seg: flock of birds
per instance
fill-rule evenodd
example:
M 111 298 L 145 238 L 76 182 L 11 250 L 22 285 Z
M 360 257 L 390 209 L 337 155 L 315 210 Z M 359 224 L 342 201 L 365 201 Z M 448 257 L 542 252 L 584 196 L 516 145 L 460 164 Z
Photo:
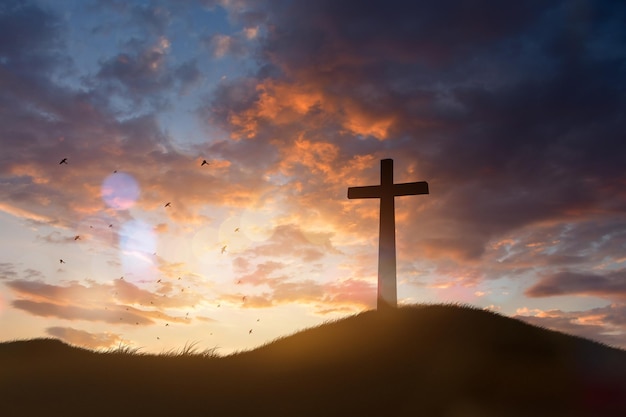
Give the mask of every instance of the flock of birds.
M 59 165 L 68 164 L 68 158 L 63 158 L 59 163 Z M 227 245 L 223 245 L 221 248 L 221 254 L 226 253 L 227 249 Z M 201 167 L 205 165 L 211 165 L 205 158 L 202 162 L 200 165 Z M 75 235 L 73 241 L 81 240 L 80 235 Z M 164 206 L 166 208 L 171 207 L 171 202 L 167 202 Z M 242 302 L 245 303 L 248 297 L 244 295 L 242 298 Z M 67 264 L 63 259 L 59 259 L 60 264 Z M 239 232 L 241 228 L 237 227 L 234 230 L 234 232 Z M 252 334 L 253 330 L 252 328 L 248 330 L 248 334 Z M 155 282 L 161 283 L 163 279 L 159 279 Z M 113 224 L 109 224 L 109 228 L 113 228 Z M 165 323 L 165 327 L 169 327 L 169 323 Z M 181 288 L 181 292 L 183 292 L 185 288 Z M 188 319 L 188 313 L 186 313 L 186 319 Z M 218 304 L 217 307 L 221 307 L 221 304 Z M 157 340 L 160 340 L 160 337 L 156 337 Z M 117 169 L 112 172 L 117 173 Z M 260 322 L 260 318 L 255 321 Z M 178 280 L 181 280 L 181 277 L 178 277 Z M 120 280 L 124 279 L 123 275 Z M 241 280 L 236 283 L 240 284 Z M 140 322 L 136 322 L 137 326 Z M 126 308 L 127 312 L 130 309 Z M 149 303 L 154 304 L 152 301 Z M 121 317 L 120 320 L 124 320 Z

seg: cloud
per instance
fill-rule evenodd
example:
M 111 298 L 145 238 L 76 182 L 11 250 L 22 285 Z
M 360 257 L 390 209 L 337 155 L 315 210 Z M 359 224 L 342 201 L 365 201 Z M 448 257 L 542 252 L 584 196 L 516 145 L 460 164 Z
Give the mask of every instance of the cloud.
M 98 75 L 101 79 L 116 81 L 124 90 L 117 89 L 116 85 L 112 85 L 112 90 L 140 102 L 144 96 L 162 91 L 171 87 L 173 83 L 173 79 L 169 73 L 164 70 L 166 57 L 170 44 L 169 39 L 161 37 L 155 42 L 148 45 L 133 45 L 132 51 L 128 53 L 120 53 L 102 63 Z
M 97 349 L 110 348 L 120 344 L 123 340 L 121 336 L 113 333 L 94 333 L 69 327 L 59 327 L 58 326 L 46 328 L 46 334 L 53 337 L 58 338 L 67 343 L 91 349 Z
M 12 0 L 4 1 L 0 16 L 0 54 L 3 58 L 4 76 L 20 72 L 27 77 L 32 76 L 33 72 L 49 70 L 58 63 L 59 57 L 57 53 L 62 44 L 61 40 L 62 28 L 58 17 L 48 10 L 30 2 Z
M 614 3 L 588 6 L 588 12 L 573 18 L 567 5 L 560 1 L 523 3 L 511 9 L 491 1 L 488 8 L 468 8 L 463 2 L 447 1 L 437 5 L 403 2 L 381 8 L 369 2 L 335 4 L 329 1 L 289 8 L 268 9 L 268 26 L 272 28 L 262 42 L 264 65 L 255 79 L 240 79 L 221 85 L 205 109 L 209 120 L 259 150 L 304 194 L 320 203 L 319 197 L 328 190 L 347 160 L 355 156 L 394 157 L 403 177 L 412 171 L 431 183 L 433 205 L 422 199 L 407 216 L 410 247 L 431 248 L 431 252 L 463 262 L 477 261 L 483 257 L 490 241 L 520 228 L 547 221 L 589 218 L 599 212 L 618 213 L 626 204 L 618 185 L 623 182 L 624 144 L 619 133 L 626 127 L 620 112 L 624 98 L 613 87 L 619 82 L 623 55 L 597 49 L 593 45 L 608 39 L 603 25 L 614 27 L 615 19 L 608 10 L 620 16 L 623 10 Z M 429 219 L 427 226 L 419 225 L 418 216 Z M 584 28 L 584 36 L 575 36 L 572 31 Z M 273 163 L 274 147 L 282 157 Z M 340 228 L 340 216 L 334 218 L 335 226 Z M 457 27 L 454 33 L 442 28 Z
M 235 36 L 220 34 L 214 34 L 205 39 L 205 43 L 208 48 L 216 58 L 223 58 L 228 55 L 238 57 L 243 57 L 247 55 L 249 47 L 246 43 L 246 39 L 245 36 Z
M 16 267 L 15 264 L 7 262 L 1 262 L 0 265 L 0 280 L 15 279 L 18 275 L 16 271 Z
M 542 277 L 539 281 L 525 291 L 525 294 L 530 297 L 545 297 L 563 295 L 592 295 L 608 299 L 621 300 L 626 299 L 626 268 L 601 274 L 593 273 L 583 273 L 566 271 Z
M 236 283 L 243 287 L 239 292 L 224 294 L 221 299 L 250 308 L 265 308 L 285 304 L 295 303 L 312 305 L 319 314 L 326 314 L 339 311 L 357 311 L 371 307 L 375 304 L 376 288 L 371 282 L 353 278 L 339 280 L 335 282 L 322 283 L 311 279 L 299 279 L 289 275 L 293 273 L 288 264 L 274 261 L 266 261 L 256 265 L 255 269 L 248 273 L 240 275 L 236 278 Z M 245 269 L 249 269 L 249 263 L 243 264 Z M 235 262 L 241 265 L 240 258 L 236 258 Z
M 461 287 L 502 276 L 514 280 L 543 273 L 529 295 L 588 294 L 621 300 L 620 274 L 624 256 L 626 213 L 626 154 L 623 83 L 625 7 L 618 2 L 527 1 L 512 5 L 490 0 L 470 7 L 465 1 L 417 2 L 330 1 L 285 3 L 273 1 L 204 1 L 199 4 L 228 13 L 232 29 L 215 32 L 189 21 L 189 46 L 180 44 L 180 26 L 194 2 L 139 5 L 103 0 L 88 8 L 105 14 L 102 26 L 84 29 L 108 46 L 92 56 L 81 53 L 69 15 L 29 2 L 6 1 L 0 13 L 0 64 L 4 83 L 0 98 L 4 158 L 0 158 L 0 210 L 41 228 L 39 242 L 64 244 L 84 222 L 98 219 L 98 232 L 80 232 L 82 245 L 108 244 L 113 248 L 132 234 L 122 225 L 142 220 L 162 238 L 218 221 L 217 216 L 264 210 L 257 227 L 276 231 L 268 240 L 249 242 L 237 252 L 232 244 L 235 275 L 256 291 L 248 295 L 250 306 L 325 299 L 328 309 L 367 305 L 376 248 L 378 202 L 346 200 L 346 187 L 378 184 L 380 158 L 395 158 L 395 182 L 429 181 L 431 195 L 396 199 L 398 258 L 401 279 L 419 277 L 419 283 L 456 281 Z M 7 276 L 21 309 L 76 320 L 94 305 L 77 303 L 76 292 L 100 307 L 132 304 L 130 312 L 146 320 L 156 320 L 140 304 L 178 309 L 203 299 L 171 283 L 72 283 L 50 287 Z M 102 184 L 117 170 L 137 183 L 137 197 L 126 210 L 109 206 L 102 198 Z M 328 261 L 343 264 L 333 286 L 325 287 L 317 264 Z M 161 272 L 197 278 L 175 260 L 162 258 Z M 197 117 L 201 125 L 177 126 L 179 114 Z M 199 138 L 195 144 L 185 142 L 187 129 Z M 236 302 L 245 294 L 224 289 Z M 224 55 L 216 61 L 207 49 Z M 93 319 L 108 320 L 101 311 Z M 199 167 L 203 157 L 212 165 Z
M 12 280 L 4 284 L 18 296 L 11 304 L 13 307 L 41 317 L 54 317 L 74 321 L 99 321 L 111 324 L 150 325 L 160 321 L 187 323 L 186 319 L 166 313 L 167 309 L 190 308 L 204 299 L 198 293 L 190 291 L 184 292 L 174 285 L 162 286 L 160 292 L 152 292 L 122 279 L 116 279 L 112 283 L 100 284 L 89 280 L 86 286 L 77 282 L 72 282 L 65 286 L 48 284 L 40 281 Z
M 565 312 L 560 310 L 550 310 L 546 311 L 538 310 L 519 309 L 515 318 L 525 321 L 531 324 L 598 341 L 606 344 L 624 349 L 626 348 L 626 305 L 622 303 L 615 303 L 603 307 L 582 311 Z
M 310 232 L 302 229 L 296 225 L 292 224 L 281 224 L 276 227 L 271 237 L 267 241 L 248 250 L 244 254 L 245 256 L 260 257 L 269 257 L 282 258 L 287 257 L 299 259 L 305 263 L 309 263 L 321 260 L 327 254 L 339 253 L 337 249 L 333 246 L 330 239 L 331 233 Z
M 174 73 L 179 85 L 179 95 L 186 95 L 190 93 L 192 89 L 200 86 L 203 79 L 203 75 L 199 68 L 196 60 L 191 60 L 193 61 L 186 62 L 177 67 Z

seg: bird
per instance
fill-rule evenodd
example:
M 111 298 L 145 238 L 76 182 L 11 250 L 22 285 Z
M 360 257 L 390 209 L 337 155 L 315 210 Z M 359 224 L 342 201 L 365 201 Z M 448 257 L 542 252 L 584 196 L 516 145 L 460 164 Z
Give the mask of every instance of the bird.
M 159 283 L 163 280 L 160 279 L 156 281 L 158 282 L 156 283 Z
M 239 232 L 240 228 L 238 227 L 236 228 L 235 229 L 234 231 L 236 232 Z
M 227 245 L 224 245 L 221 249 L 221 254 L 224 254 L 226 251 Z
M 77 234 L 74 238 L 75 241 L 80 239 L 80 236 L 78 235 Z
M 120 280 L 124 280 L 124 277 L 122 276 L 121 275 Z
M 166 323 L 165 325 L 166 327 L 169 326 L 169 323 Z
M 64 158 L 58 163 L 61 164 L 68 164 L 67 159 L 68 158 Z
M 62 259 L 61 259 L 58 261 L 62 264 L 66 262 Z
M 164 207 L 170 207 L 171 206 L 171 202 L 167 202 Z
M 117 173 L 117 170 L 114 170 L 113 173 Z
M 243 296 L 242 299 L 243 302 L 245 302 L 247 298 L 247 296 Z
M 254 329 L 250 329 L 249 332 L 249 334 L 251 334 L 253 330 Z
M 207 165 L 211 165 L 205 160 L 207 159 L 204 159 L 201 164 L 201 166 Z
M 113 226 L 113 224 L 109 224 L 109 226 L 107 227 L 112 228 Z

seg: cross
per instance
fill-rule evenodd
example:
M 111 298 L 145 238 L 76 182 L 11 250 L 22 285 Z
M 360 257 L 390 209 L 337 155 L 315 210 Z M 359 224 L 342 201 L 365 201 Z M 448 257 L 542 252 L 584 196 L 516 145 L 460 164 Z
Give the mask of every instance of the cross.
M 381 176 L 380 185 L 356 187 L 348 187 L 348 199 L 380 198 L 379 243 L 378 279 L 377 310 L 397 307 L 396 268 L 395 225 L 395 211 L 394 198 L 397 196 L 429 194 L 428 183 L 424 181 L 398 184 L 393 184 L 393 159 L 382 159 L 381 164 Z

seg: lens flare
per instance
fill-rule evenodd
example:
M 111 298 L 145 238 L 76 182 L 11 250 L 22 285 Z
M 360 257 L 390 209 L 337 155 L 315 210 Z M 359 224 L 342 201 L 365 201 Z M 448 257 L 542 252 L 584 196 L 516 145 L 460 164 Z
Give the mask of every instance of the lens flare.
M 249 240 L 256 242 L 261 242 L 269 239 L 274 231 L 274 219 L 276 215 L 270 206 L 245 210 L 240 219 L 241 230 Z
M 219 253 L 220 249 L 217 230 L 209 227 L 205 227 L 197 231 L 194 235 L 191 242 L 193 254 L 197 260 L 203 260 L 214 255 Z
M 149 277 L 156 274 L 156 270 L 154 267 L 154 254 L 156 250 L 156 234 L 149 225 L 140 220 L 132 220 L 123 224 L 119 235 L 120 241 L 120 248 L 123 255 L 123 265 L 125 273 L 131 273 L 142 279 Z
M 123 210 L 128 209 L 134 205 L 140 194 L 140 188 L 136 180 L 131 175 L 124 173 L 115 173 L 108 176 L 103 182 L 101 189 L 101 195 L 106 204 L 110 207 L 116 210 Z
M 233 257 L 231 255 L 230 249 L 227 244 L 219 241 L 219 232 L 216 228 L 206 227 L 198 230 L 192 239 L 191 246 L 198 272 L 207 278 L 209 282 L 223 284 L 231 282 L 233 277 L 232 262 Z M 225 250 L 221 251 L 224 246 L 226 246 Z
M 245 233 L 241 231 L 240 220 L 238 217 L 230 217 L 223 221 L 219 228 L 218 237 L 219 241 L 226 245 L 230 253 L 241 252 L 248 248 L 252 243 Z

